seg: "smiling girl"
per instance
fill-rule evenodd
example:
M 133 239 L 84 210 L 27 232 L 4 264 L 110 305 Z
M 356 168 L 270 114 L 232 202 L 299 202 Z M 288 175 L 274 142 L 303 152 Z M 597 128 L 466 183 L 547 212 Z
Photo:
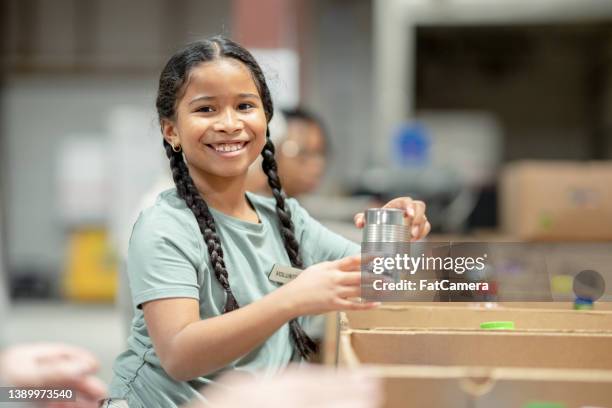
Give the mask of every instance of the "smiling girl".
M 315 345 L 301 328 L 306 316 L 339 310 L 365 310 L 376 305 L 350 300 L 360 295 L 360 247 L 331 232 L 309 216 L 294 199 L 286 199 L 280 184 L 268 127 L 273 110 L 270 94 L 260 68 L 249 52 L 237 44 L 221 36 L 191 44 L 170 59 L 161 73 L 157 106 L 165 147 L 176 188 L 163 192 L 154 206 L 143 211 L 134 226 L 130 242 L 127 267 L 133 301 L 137 308 L 126 352 L 117 357 L 108 405 L 148 408 L 177 406 L 198 396 L 198 389 L 211 382 L 223 371 L 231 369 L 272 375 L 293 361 L 307 359 L 315 350 Z M 424 215 L 425 204 L 402 197 L 387 205 L 404 209 L 414 228 L 413 239 L 424 237 L 431 229 Z M 247 168 L 259 155 L 263 156 L 263 167 L 274 197 L 266 198 L 245 191 Z M 304 269 L 296 279 L 280 287 L 267 278 L 274 265 Z M 363 227 L 363 214 L 354 217 L 357 227 Z

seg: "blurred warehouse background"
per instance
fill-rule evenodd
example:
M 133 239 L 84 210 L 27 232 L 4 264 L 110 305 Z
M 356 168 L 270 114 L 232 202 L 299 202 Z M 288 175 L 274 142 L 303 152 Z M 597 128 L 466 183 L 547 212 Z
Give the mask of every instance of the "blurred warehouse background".
M 332 146 L 325 180 L 316 195 L 307 198 L 313 212 L 324 222 L 359 239 L 349 224 L 352 214 L 346 199 L 379 201 L 402 194 L 426 200 L 434 233 L 461 237 L 486 231 L 530 239 L 612 239 L 612 155 L 612 2 L 608 0 L 240 0 L 1 0 L 2 50 L 0 193 L 3 277 L 14 299 L 62 299 L 111 303 L 115 297 L 122 255 L 139 200 L 167 170 L 154 105 L 158 75 L 167 58 L 185 43 L 216 34 L 227 35 L 251 49 L 265 68 L 279 107 L 306 106 L 324 120 Z M 66 313 L 86 324 L 118 325 L 116 316 L 96 307 L 80 314 L 62 304 L 37 317 L 59 319 Z M 23 330 L 41 310 L 26 302 L 16 312 L 22 322 L 10 327 Z M 529 180 L 517 190 L 505 190 L 504 177 Z M 562 220 L 579 214 L 585 224 L 569 226 Z M 531 215 L 511 213 L 519 207 Z

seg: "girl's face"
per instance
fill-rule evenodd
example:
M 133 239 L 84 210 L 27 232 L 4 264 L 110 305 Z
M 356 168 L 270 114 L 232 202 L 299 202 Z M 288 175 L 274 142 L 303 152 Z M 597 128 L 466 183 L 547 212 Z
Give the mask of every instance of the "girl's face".
M 175 121 L 164 121 L 164 136 L 169 143 L 181 146 L 190 169 L 203 176 L 232 177 L 246 174 L 248 167 L 260 154 L 265 144 L 267 121 L 258 89 L 248 68 L 240 62 L 228 57 L 200 64 L 191 69 L 183 94 L 177 104 Z

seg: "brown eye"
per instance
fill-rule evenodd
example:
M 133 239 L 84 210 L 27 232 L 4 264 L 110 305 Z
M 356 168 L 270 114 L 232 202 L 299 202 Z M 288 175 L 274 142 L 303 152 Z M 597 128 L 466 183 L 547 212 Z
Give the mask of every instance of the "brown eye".
M 238 109 L 241 110 L 248 110 L 255 107 L 253 105 L 249 103 L 242 103 L 238 105 Z
M 197 109 L 197 112 L 201 112 L 206 113 L 214 112 L 214 109 L 210 106 L 204 106 Z

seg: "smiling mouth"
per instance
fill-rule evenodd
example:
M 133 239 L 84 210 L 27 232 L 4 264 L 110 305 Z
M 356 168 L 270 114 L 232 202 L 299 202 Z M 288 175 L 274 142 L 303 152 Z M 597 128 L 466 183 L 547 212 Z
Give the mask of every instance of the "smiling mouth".
M 248 142 L 242 141 L 243 142 L 226 143 L 206 144 L 206 146 L 214 150 L 219 153 L 225 153 L 236 152 L 244 149 Z

